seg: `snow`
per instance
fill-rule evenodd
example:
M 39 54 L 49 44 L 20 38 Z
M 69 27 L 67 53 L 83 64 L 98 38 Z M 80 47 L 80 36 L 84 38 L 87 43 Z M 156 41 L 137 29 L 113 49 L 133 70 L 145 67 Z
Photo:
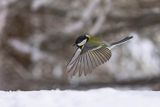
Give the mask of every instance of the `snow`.
M 160 92 L 156 91 L 147 91 L 141 90 L 137 91 L 133 90 L 119 90 L 108 88 L 102 88 L 100 89 L 94 89 L 86 91 L 70 90 L 58 90 L 60 89 L 55 90 L 51 90 L 31 91 L 8 91 L 10 92 L 4 91 L 0 91 L 0 107 L 160 107 Z

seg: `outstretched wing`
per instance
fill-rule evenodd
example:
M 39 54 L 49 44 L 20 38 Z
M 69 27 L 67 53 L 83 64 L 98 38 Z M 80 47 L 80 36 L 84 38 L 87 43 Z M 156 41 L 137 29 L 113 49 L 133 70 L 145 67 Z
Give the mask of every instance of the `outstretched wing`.
M 88 75 L 87 74 L 92 72 L 92 70 L 100 65 L 104 64 L 106 62 L 110 59 L 111 55 L 111 51 L 105 46 L 98 46 L 100 47 L 92 48 L 92 49 L 87 51 L 86 49 L 85 51 L 83 50 L 76 59 L 70 61 L 70 62 L 67 66 L 67 72 L 69 72 L 72 74 L 70 75 L 75 75 L 76 73 L 80 73 L 79 74 L 80 77 L 84 72 L 84 75 Z

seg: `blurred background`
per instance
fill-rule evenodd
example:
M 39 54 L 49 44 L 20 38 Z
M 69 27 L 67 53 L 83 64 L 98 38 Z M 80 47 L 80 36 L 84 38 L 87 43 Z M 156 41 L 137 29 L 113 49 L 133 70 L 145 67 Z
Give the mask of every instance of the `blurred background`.
M 160 90 L 160 0 L 62 0 L 0 0 L 0 90 L 30 90 L 53 89 L 79 89 L 77 90 L 105 87 L 112 87 L 124 89 L 143 89 Z M 67 63 L 76 49 L 72 45 L 77 37 L 84 33 L 89 33 L 98 37 L 110 43 L 119 40 L 126 36 L 131 35 L 135 37 L 132 40 L 123 45 L 117 47 L 112 50 L 112 56 L 110 61 L 96 69 L 94 72 L 86 76 L 79 77 L 75 76 L 72 78 L 64 72 Z

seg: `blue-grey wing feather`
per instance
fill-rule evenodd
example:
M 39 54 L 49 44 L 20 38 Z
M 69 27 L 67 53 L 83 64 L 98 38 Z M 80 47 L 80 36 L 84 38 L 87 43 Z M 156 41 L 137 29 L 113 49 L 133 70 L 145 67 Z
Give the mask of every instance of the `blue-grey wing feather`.
M 77 58 L 78 59 L 75 59 L 71 64 L 70 62 L 68 66 L 71 66 L 66 68 L 68 68 L 68 70 L 66 71 L 71 72 L 72 72 L 72 75 L 76 75 L 74 74 L 78 73 L 80 77 L 82 74 L 87 75 L 87 74 L 92 72 L 94 68 L 95 68 L 103 64 L 109 60 L 111 56 L 111 52 L 110 49 L 109 49 L 105 46 L 98 46 L 100 47 L 95 46 L 91 46 L 87 45 L 88 46 L 84 47 L 81 53 Z

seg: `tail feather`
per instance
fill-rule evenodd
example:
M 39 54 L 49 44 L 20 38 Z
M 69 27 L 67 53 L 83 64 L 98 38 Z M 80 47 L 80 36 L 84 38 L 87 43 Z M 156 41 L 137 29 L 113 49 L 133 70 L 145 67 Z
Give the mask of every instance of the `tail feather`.
M 133 36 L 128 36 L 123 39 L 119 41 L 111 43 L 110 46 L 111 47 L 115 47 L 113 46 L 119 45 L 126 42 L 127 41 L 133 38 Z

